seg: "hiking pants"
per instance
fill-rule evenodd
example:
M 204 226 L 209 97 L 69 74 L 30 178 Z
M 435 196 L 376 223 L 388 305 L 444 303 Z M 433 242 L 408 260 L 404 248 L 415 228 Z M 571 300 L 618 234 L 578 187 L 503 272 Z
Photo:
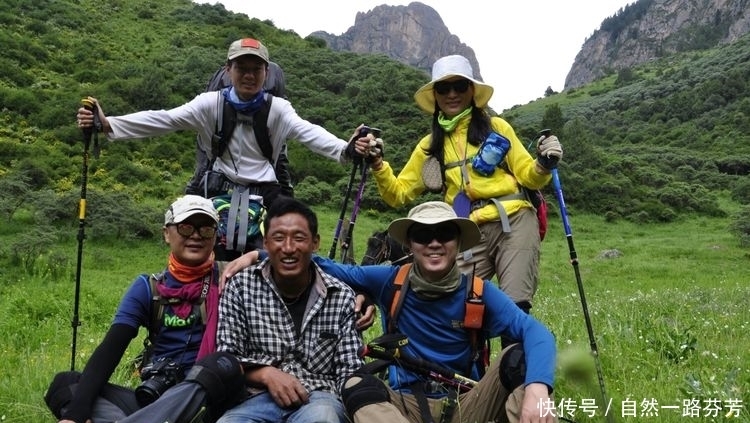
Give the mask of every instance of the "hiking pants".
M 124 387 L 108 383 L 102 388 L 99 396 L 95 399 L 91 413 L 91 419 L 93 423 L 114 423 L 123 419 L 140 408 L 136 400 L 134 391 Z M 45 396 L 45 401 L 52 412 L 59 420 L 77 387 L 77 383 L 80 377 L 80 372 L 73 371 L 57 373 Z
M 480 243 L 470 250 L 472 256 L 469 260 L 464 259 L 466 253 L 459 253 L 457 261 L 462 272 L 469 273 L 474 272 L 475 276 L 488 280 L 497 275 L 500 288 L 517 304 L 525 302 L 531 303 L 538 286 L 538 269 L 541 243 L 538 230 L 538 220 L 533 208 L 524 208 L 508 217 L 511 229 L 509 233 L 503 232 L 501 222 L 496 221 L 480 224 L 479 228 L 482 235 Z
M 500 422 L 513 423 L 519 423 L 524 396 L 523 384 L 509 393 L 503 386 L 500 380 L 500 365 L 505 349 L 491 364 L 483 378 L 469 391 L 459 395 L 450 423 Z M 391 423 L 423 423 L 415 395 L 409 394 L 403 394 L 388 388 L 390 401 L 367 405 L 359 409 L 353 416 L 354 423 L 386 422 Z M 443 411 L 444 399 L 427 398 L 431 414 L 435 422 L 439 422 Z M 347 382 L 347 386 L 357 381 L 357 377 L 353 377 Z

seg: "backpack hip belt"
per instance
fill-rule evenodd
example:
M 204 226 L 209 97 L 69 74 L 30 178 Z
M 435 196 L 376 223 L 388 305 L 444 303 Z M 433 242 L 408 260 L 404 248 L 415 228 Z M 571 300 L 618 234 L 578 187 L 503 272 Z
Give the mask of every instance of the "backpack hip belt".
M 472 212 L 491 204 L 495 205 L 499 213 L 499 220 L 501 223 L 503 231 L 507 233 L 511 232 L 508 215 L 501 203 L 504 201 L 519 200 L 528 200 L 525 194 L 521 192 L 503 196 L 477 200 L 471 202 L 471 210 Z

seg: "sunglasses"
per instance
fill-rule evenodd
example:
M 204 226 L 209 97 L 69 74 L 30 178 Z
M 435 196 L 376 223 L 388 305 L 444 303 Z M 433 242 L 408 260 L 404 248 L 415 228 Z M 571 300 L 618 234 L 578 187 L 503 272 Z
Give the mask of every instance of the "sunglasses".
M 437 94 L 442 95 L 446 95 L 452 90 L 459 94 L 463 94 L 468 90 L 471 85 L 471 81 L 467 79 L 461 79 L 453 81 L 439 81 L 434 84 L 434 89 Z
M 166 226 L 175 226 L 178 233 L 185 238 L 189 238 L 197 231 L 200 237 L 204 239 L 209 239 L 215 236 L 217 230 L 217 226 L 213 225 L 196 226 L 192 224 L 188 223 L 180 223 L 176 224 L 169 224 Z
M 423 245 L 427 245 L 436 239 L 439 243 L 444 243 L 455 240 L 457 239 L 460 232 L 457 225 L 451 223 L 434 226 L 419 226 L 410 228 L 408 232 L 408 237 L 410 240 Z

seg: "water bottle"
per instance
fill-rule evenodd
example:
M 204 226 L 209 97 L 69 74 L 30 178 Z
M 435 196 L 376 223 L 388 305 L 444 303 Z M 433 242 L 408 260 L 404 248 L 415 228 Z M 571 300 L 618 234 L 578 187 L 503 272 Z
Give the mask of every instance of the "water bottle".
M 483 176 L 488 176 L 492 175 L 496 168 L 504 159 L 510 147 L 510 143 L 508 139 L 494 132 L 491 132 L 481 146 L 477 154 L 472 160 L 472 168 L 478 173 Z

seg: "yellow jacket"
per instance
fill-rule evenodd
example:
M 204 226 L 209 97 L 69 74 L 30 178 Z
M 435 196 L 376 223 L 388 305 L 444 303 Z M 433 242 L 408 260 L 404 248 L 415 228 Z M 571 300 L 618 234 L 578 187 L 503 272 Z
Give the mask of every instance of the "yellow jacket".
M 491 118 L 492 129 L 510 141 L 511 147 L 505 158 L 505 162 L 512 174 L 499 166 L 492 175 L 485 177 L 475 172 L 471 166 L 470 159 L 476 155 L 479 147 L 467 143 L 467 132 L 471 116 L 467 116 L 459 122 L 454 131 L 446 136 L 444 151 L 444 162 L 448 164 L 466 159 L 468 181 L 463 181 L 461 166 L 456 166 L 446 169 L 445 174 L 446 191 L 444 201 L 451 205 L 456 195 L 463 189 L 472 201 L 487 200 L 513 194 L 519 192 L 519 184 L 531 189 L 539 189 L 549 183 L 552 175 L 537 173 L 535 161 L 518 138 L 509 123 L 498 117 Z M 431 141 L 431 133 L 420 140 L 407 162 L 396 178 L 389 162 L 384 162 L 380 169 L 372 172 L 383 200 L 392 207 L 398 207 L 412 201 L 425 190 L 422 178 L 422 169 L 427 157 L 425 153 Z M 499 219 L 500 215 L 495 205 L 490 203 L 473 211 L 469 218 L 478 224 Z M 509 216 L 524 207 L 532 207 L 527 200 L 510 200 L 501 202 L 506 212 Z

